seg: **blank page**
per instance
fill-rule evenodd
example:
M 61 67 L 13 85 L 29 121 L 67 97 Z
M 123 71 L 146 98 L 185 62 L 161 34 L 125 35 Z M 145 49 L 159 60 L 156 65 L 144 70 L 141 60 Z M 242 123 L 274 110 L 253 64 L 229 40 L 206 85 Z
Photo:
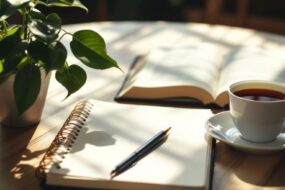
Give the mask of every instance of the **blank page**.
M 203 189 L 206 185 L 207 173 L 207 164 L 209 156 L 207 152 L 207 142 L 205 139 L 205 122 L 212 114 L 210 110 L 204 109 L 192 109 L 151 106 L 131 105 L 105 102 L 90 100 L 94 105 L 90 114 L 71 150 L 65 157 L 60 165 L 60 170 L 53 166 L 47 175 L 48 183 L 64 184 L 72 184 L 72 186 L 108 188 L 119 189 L 146 189 L 147 187 L 159 189 L 176 189 L 190 187 L 198 187 Z M 137 164 L 110 181 L 110 173 L 115 167 L 119 163 L 141 145 L 153 136 L 158 132 L 169 127 L 172 127 L 167 141 L 137 163 Z

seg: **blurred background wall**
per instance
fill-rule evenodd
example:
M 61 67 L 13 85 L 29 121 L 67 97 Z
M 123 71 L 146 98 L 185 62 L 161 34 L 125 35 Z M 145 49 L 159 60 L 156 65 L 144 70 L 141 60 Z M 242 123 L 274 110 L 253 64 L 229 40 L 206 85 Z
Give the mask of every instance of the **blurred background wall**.
M 87 14 L 82 10 L 74 8 L 55 8 L 52 10 L 58 12 L 64 19 L 64 24 L 98 21 L 145 21 L 160 20 L 182 22 L 199 22 L 237 26 L 262 30 L 281 34 L 285 34 L 285 0 L 82 0 L 82 3 L 89 7 L 89 13 Z M 44 12 L 48 13 L 46 8 L 41 8 Z

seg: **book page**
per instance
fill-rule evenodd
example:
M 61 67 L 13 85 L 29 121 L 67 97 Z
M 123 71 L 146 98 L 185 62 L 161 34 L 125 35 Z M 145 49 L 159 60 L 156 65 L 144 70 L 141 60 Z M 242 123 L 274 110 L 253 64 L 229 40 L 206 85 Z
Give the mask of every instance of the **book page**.
M 163 47 L 152 49 L 147 58 L 144 66 L 137 75 L 135 80 L 132 86 L 141 87 L 146 87 L 153 88 L 158 87 L 181 86 L 193 86 L 201 88 L 213 95 L 215 93 L 219 76 L 220 69 L 222 64 L 223 53 L 221 48 L 216 45 L 209 44 L 205 43 L 200 43 L 192 46 L 182 47 Z
M 285 56 L 284 52 L 274 49 L 275 50 L 270 49 L 266 49 L 259 47 L 255 47 L 250 46 L 246 47 L 239 47 L 230 51 L 226 58 L 226 62 L 221 73 L 221 76 L 218 89 L 218 94 L 220 94 L 228 89 L 228 88 L 232 83 L 244 80 L 263 80 L 274 81 L 278 82 L 285 83 Z
M 143 190 L 148 188 L 153 189 L 188 189 L 193 186 L 196 189 L 204 189 L 207 185 L 208 168 L 209 155 L 207 142 L 205 138 L 205 122 L 212 114 L 210 110 L 206 109 L 195 109 L 173 108 L 154 106 L 149 106 L 131 105 L 93 101 L 94 106 L 88 119 L 72 147 L 70 153 L 66 154 L 64 159 L 60 164 L 60 168 L 52 167 L 48 174 L 47 183 L 66 185 L 71 184 L 74 186 L 113 189 L 139 189 Z M 160 146 L 129 169 L 113 179 L 110 179 L 110 173 L 115 167 L 119 163 L 150 138 L 160 131 L 171 127 L 170 133 L 167 140 Z

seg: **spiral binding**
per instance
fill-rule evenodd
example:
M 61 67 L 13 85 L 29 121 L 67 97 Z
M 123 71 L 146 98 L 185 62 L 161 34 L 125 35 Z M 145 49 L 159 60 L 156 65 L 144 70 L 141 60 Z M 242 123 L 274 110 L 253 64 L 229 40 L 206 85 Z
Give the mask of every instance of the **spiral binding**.
M 47 150 L 45 154 L 40 162 L 38 167 L 36 170 L 36 175 L 41 178 L 45 178 L 47 170 L 53 165 L 54 165 L 58 168 L 60 168 L 60 164 L 64 158 L 66 154 L 68 154 L 70 151 L 76 139 L 79 134 L 81 129 L 89 115 L 93 106 L 93 104 L 89 101 L 82 101 L 78 103 L 77 103 L 67 119 L 66 120 L 58 133 Z

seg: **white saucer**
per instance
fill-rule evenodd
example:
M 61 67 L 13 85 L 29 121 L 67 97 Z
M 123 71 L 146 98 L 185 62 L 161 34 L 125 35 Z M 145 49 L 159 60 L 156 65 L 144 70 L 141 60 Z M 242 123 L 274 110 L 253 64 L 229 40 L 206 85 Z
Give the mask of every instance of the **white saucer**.
M 242 138 L 240 133 L 235 126 L 230 115 L 229 111 L 225 111 L 217 114 L 208 119 L 207 123 L 206 124 L 206 129 L 208 133 L 209 134 L 213 137 L 229 145 L 247 152 L 258 153 L 265 153 L 277 151 L 285 150 L 285 133 L 279 135 L 274 141 L 266 143 L 255 143 L 245 140 Z

